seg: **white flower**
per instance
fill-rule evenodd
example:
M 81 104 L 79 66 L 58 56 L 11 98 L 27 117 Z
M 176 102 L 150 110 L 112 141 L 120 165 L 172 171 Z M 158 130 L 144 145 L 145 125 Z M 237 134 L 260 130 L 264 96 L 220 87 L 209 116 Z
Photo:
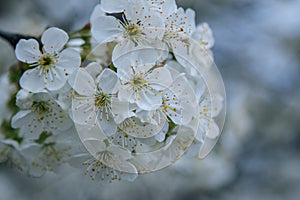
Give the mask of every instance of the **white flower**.
M 19 144 L 15 141 L 11 140 L 6 140 L 2 138 L 1 140 L 0 138 L 0 164 L 6 162 L 7 162 L 13 166 L 22 171 L 23 171 L 27 170 L 27 166 L 25 158 L 22 156 Z
M 192 157 L 197 155 L 199 158 L 203 158 L 209 153 L 216 143 L 220 135 L 220 129 L 218 125 L 215 121 L 215 118 L 219 116 L 223 108 L 224 99 L 221 95 L 217 94 L 210 94 L 206 88 L 199 100 L 199 105 L 200 109 L 199 116 L 199 124 L 196 136 L 194 141 L 187 152 L 187 157 Z
M 213 47 L 215 42 L 212 31 L 208 24 L 206 23 L 202 23 L 197 26 L 195 31 L 193 32 L 192 37 L 194 39 L 199 42 L 199 43 L 203 45 L 203 48 L 210 49 Z
M 137 177 L 138 176 L 137 172 L 135 173 L 128 173 L 121 171 L 119 171 L 110 167 L 109 167 L 97 159 L 93 157 L 90 153 L 84 152 L 72 156 L 72 157 L 69 162 L 71 166 L 82 169 L 84 170 L 84 174 L 94 181 L 100 181 L 100 183 L 110 183 L 113 181 L 119 181 L 123 180 L 134 181 Z M 131 167 L 134 169 L 132 165 Z
M 128 118 L 123 121 L 123 122 L 117 127 L 125 133 L 131 136 L 139 138 L 149 138 L 155 136 L 161 132 L 165 126 L 167 123 L 168 125 L 167 118 L 161 113 L 156 111 L 154 112 L 150 112 L 153 116 L 153 120 L 157 123 L 153 124 L 145 122 L 143 124 L 139 118 L 135 117 Z
M 157 67 L 156 63 L 158 58 L 156 50 L 148 49 L 146 50 L 141 50 L 132 52 L 128 54 L 126 58 L 122 57 L 116 60 L 114 64 L 117 69 L 117 74 L 121 81 L 121 85 L 119 90 L 118 97 L 121 101 L 126 101 L 132 103 L 136 103 L 141 109 L 151 111 L 149 110 L 154 110 L 161 106 L 162 102 L 162 96 L 159 91 L 163 90 L 168 87 L 172 83 L 172 79 L 171 75 L 169 71 L 166 67 Z
M 165 21 L 166 26 L 166 30 L 164 35 L 163 40 L 167 45 L 167 47 L 171 47 L 175 57 L 178 62 L 189 69 L 194 67 L 200 70 L 211 66 L 213 61 L 213 57 L 211 52 L 209 49 L 214 45 L 214 41 L 213 37 L 212 32 L 209 27 L 206 23 L 200 24 L 196 29 L 195 18 L 195 12 L 189 8 L 185 11 L 180 7 L 176 12 L 167 17 Z
M 118 101 L 116 97 L 115 98 L 119 85 L 119 80 L 115 72 L 109 69 L 105 69 L 99 76 L 96 82 L 85 69 L 81 69 L 70 79 L 71 85 L 78 95 L 73 99 L 72 108 L 74 122 L 80 124 L 86 124 L 94 126 L 98 123 L 103 132 L 109 136 L 115 134 L 117 130 L 117 125 L 114 119 L 114 115 L 117 115 L 117 109 L 112 110 L 114 103 L 119 104 L 119 107 L 123 109 L 122 112 L 123 113 L 124 108 L 128 107 L 128 103 L 124 102 L 124 103 Z M 127 112 L 124 117 L 130 116 L 132 115 L 127 108 Z
M 75 156 L 73 159 L 78 159 L 82 160 L 81 166 L 85 167 L 84 174 L 88 176 L 92 180 L 97 181 L 101 181 L 101 183 L 112 183 L 112 181 L 123 181 L 121 180 L 133 181 L 137 178 L 138 174 L 136 173 L 128 173 L 116 170 L 107 166 L 98 160 L 94 158 L 87 153 L 88 154 L 83 154 Z
M 20 61 L 24 62 L 29 64 L 30 68 L 29 70 L 25 71 L 20 80 L 21 87 L 29 91 L 34 92 L 40 92 L 45 88 L 49 90 L 57 90 L 63 87 L 67 80 L 68 75 L 73 73 L 74 70 L 80 66 L 81 59 L 79 53 L 72 49 L 68 48 L 63 50 L 64 46 L 67 42 L 69 38 L 67 34 L 63 30 L 56 28 L 49 28 L 42 34 L 41 41 L 43 45 L 40 49 L 39 42 L 34 39 L 24 40 L 26 39 L 21 39 L 17 45 L 15 50 L 16 56 Z
M 199 100 L 203 94 L 206 89 L 206 84 L 204 79 L 202 75 L 194 68 L 188 66 L 183 66 L 179 63 L 176 61 L 168 61 L 166 65 L 168 66 L 170 71 L 172 71 L 172 76 L 175 77 L 179 76 L 180 74 L 184 73 L 186 78 L 193 89 L 197 99 Z
M 77 153 L 79 148 L 77 146 L 81 145 L 80 141 L 77 141 L 76 135 L 74 135 L 74 129 L 70 129 L 72 130 L 59 135 L 54 136 L 50 136 L 47 140 L 42 143 L 44 144 L 32 143 L 27 143 L 21 147 L 22 154 L 26 159 L 28 163 L 28 172 L 30 176 L 39 177 L 43 175 L 47 172 L 57 172 L 60 166 L 68 161 L 71 157 Z
M 125 1 L 117 5 L 118 1 L 110 1 L 109 4 L 114 4 L 118 7 L 116 10 L 123 12 L 120 18 L 116 18 L 110 15 L 105 15 L 102 4 L 106 4 L 108 1 L 103 1 L 101 5 L 97 6 L 94 11 L 91 18 L 91 28 L 92 36 L 100 43 L 115 41 L 118 43 L 115 48 L 113 52 L 126 52 L 130 50 L 136 46 L 145 45 L 150 45 L 155 42 L 157 38 L 161 39 L 163 36 L 164 28 L 164 24 L 157 12 L 150 8 L 150 4 L 148 2 L 139 0 L 131 0 L 129 1 Z
M 31 96 L 32 103 L 28 104 L 26 108 L 25 107 L 15 115 L 13 116 L 12 120 L 12 124 L 11 124 L 13 128 L 20 128 L 20 134 L 24 137 L 30 139 L 37 139 L 42 132 L 50 132 L 54 134 L 58 134 L 61 130 L 62 131 L 69 129 L 73 124 L 68 115 L 61 107 L 49 94 L 45 92 L 37 93 Z
M 195 29 L 195 12 L 191 9 L 187 9 L 185 12 L 183 8 L 179 8 L 175 13 L 171 13 L 170 15 L 165 18 L 165 24 L 166 28 L 163 40 L 165 42 L 170 46 L 172 47 L 174 52 L 178 47 L 176 46 L 186 46 L 186 50 L 190 44 L 190 37 L 194 31 Z
M 224 101 L 222 96 L 218 94 L 210 94 L 207 89 L 201 97 L 199 101 L 199 105 L 200 111 L 199 116 L 200 122 L 196 139 L 200 141 L 204 141 L 206 137 L 210 139 L 214 140 L 219 137 L 220 131 L 220 130 L 218 126 L 214 120 L 220 113 L 223 108 L 223 101 Z
M 214 40 L 212 32 L 209 26 L 205 23 L 199 25 L 191 37 L 192 37 L 189 50 L 189 54 L 182 58 L 178 56 L 177 59 L 182 65 L 186 66 L 190 64 L 198 69 L 200 72 L 210 67 L 214 64 L 214 60 L 213 53 L 211 50 L 214 44 Z M 179 48 L 178 54 L 180 55 L 183 51 L 184 50 Z
M 107 139 L 106 139 L 102 141 L 98 139 L 92 138 L 88 138 L 83 141 L 85 145 L 88 150 L 94 157 L 96 159 L 100 162 L 113 169 L 117 171 L 122 172 L 134 174 L 138 174 L 136 169 L 128 160 L 132 158 L 131 153 L 129 150 L 125 149 L 113 144 Z
M 196 100 L 195 92 L 185 77 L 184 74 L 180 74 L 174 81 L 171 86 L 162 92 L 163 96 L 163 103 L 160 109 L 163 114 L 171 119 L 176 125 L 180 125 L 187 124 L 190 122 L 193 117 L 197 116 L 198 106 L 193 104 L 195 104 Z

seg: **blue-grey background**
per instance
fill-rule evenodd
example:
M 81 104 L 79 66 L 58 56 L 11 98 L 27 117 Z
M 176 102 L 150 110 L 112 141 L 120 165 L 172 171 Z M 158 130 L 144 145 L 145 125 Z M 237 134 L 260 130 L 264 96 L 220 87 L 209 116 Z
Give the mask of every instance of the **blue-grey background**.
M 296 200 L 300 198 L 300 91 L 300 0 L 178 0 L 179 4 L 185 7 L 191 7 L 197 11 L 197 23 L 207 21 L 213 29 L 216 40 L 214 50 L 216 63 L 224 79 L 228 97 L 227 102 L 228 109 L 226 124 L 221 138 L 215 149 L 206 159 L 201 161 L 183 159 L 173 166 L 155 173 L 141 176 L 133 183 L 122 182 L 108 186 L 102 186 L 88 180 L 75 171 L 66 168 L 58 175 L 50 174 L 40 179 L 29 178 L 4 165 L 0 166 L 0 200 L 30 200 L 72 199 L 76 200 L 119 199 L 197 199 L 202 200 L 219 199 L 230 200 L 234 199 L 245 200 L 279 200 L 283 199 Z M 46 26 L 56 26 L 68 30 L 72 30 L 83 26 L 88 20 L 94 5 L 98 4 L 98 0 L 50 0 L 12 0 L 8 1 L 0 1 L 0 29 L 13 32 L 39 35 Z M 8 67 L 16 61 L 13 50 L 5 41 L 0 40 L 0 73 L 7 71 Z

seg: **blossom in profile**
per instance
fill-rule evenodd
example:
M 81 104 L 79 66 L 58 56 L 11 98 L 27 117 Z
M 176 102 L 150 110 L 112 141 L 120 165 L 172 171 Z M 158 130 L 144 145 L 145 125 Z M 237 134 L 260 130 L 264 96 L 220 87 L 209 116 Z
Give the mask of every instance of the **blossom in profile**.
M 68 113 L 65 112 L 56 100 L 51 97 L 48 92 L 35 93 L 37 94 L 28 93 L 29 97 L 20 95 L 18 100 L 19 104 L 24 103 L 22 106 L 20 105 L 22 108 L 18 113 L 13 116 L 11 126 L 14 128 L 19 128 L 20 130 L 19 134 L 26 139 L 38 139 L 42 132 L 50 132 L 54 134 L 58 134 L 62 131 L 69 129 L 74 124 L 69 117 Z
M 129 150 L 117 147 L 108 140 L 101 141 L 101 140 L 94 138 L 89 138 L 84 141 L 85 146 L 90 150 L 89 152 L 83 151 L 72 156 L 70 164 L 75 167 L 80 168 L 84 167 L 85 169 L 84 174 L 89 176 L 91 180 L 101 181 L 103 183 L 115 181 L 126 180 L 132 181 L 135 180 L 138 174 L 137 170 L 134 165 L 127 161 L 127 160 L 131 158 L 131 154 Z M 95 154 L 92 157 L 91 152 Z
M 76 154 L 80 149 L 82 149 L 80 141 L 76 140 L 77 139 L 74 135 L 74 129 L 70 129 L 70 130 L 58 135 L 50 135 L 50 133 L 44 132 L 42 137 L 40 137 L 39 141 L 34 143 L 34 142 L 23 144 L 20 149 L 22 156 L 26 159 L 28 168 L 28 175 L 35 177 L 39 177 L 43 176 L 47 172 L 57 172 L 62 165 L 69 161 L 72 155 Z

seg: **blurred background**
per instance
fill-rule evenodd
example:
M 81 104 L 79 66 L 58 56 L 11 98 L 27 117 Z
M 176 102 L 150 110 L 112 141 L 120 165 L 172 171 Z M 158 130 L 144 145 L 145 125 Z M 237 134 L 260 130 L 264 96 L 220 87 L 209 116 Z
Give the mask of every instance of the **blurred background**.
M 0 165 L 0 200 L 36 200 L 67 199 L 80 200 L 87 199 L 91 200 L 106 199 L 149 199 L 178 200 L 185 199 L 208 200 L 212 199 L 267 200 L 279 200 L 283 199 L 296 200 L 300 199 L 300 54 L 300 0 L 177 0 L 180 6 L 193 8 L 197 13 L 197 23 L 208 22 L 214 32 L 216 44 L 214 48 L 215 61 L 224 79 L 227 95 L 227 119 L 221 138 L 213 152 L 203 160 L 182 159 L 173 166 L 155 173 L 140 176 L 134 183 L 124 182 L 103 186 L 90 181 L 80 174 L 67 168 L 57 175 L 49 174 L 42 178 L 36 179 L 29 178 L 13 169 Z M 93 8 L 99 1 L 95 0 L 84 1 L 80 0 L 13 0 L 7 1 L 1 0 L 0 5 L 0 29 L 6 31 L 25 34 L 34 34 L 38 35 L 48 26 L 55 26 L 68 30 L 73 30 L 82 26 L 88 21 Z M 0 74 L 4 73 L 16 61 L 12 47 L 0 38 Z

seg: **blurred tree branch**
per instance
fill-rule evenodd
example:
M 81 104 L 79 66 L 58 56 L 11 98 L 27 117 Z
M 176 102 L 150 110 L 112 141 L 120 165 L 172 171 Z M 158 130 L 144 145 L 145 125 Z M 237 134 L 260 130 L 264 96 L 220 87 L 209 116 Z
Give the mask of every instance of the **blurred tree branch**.
M 34 38 L 36 37 L 26 35 L 11 33 L 0 30 L 0 37 L 1 37 L 11 44 L 13 47 L 14 49 L 21 38 L 22 39 L 27 39 Z

